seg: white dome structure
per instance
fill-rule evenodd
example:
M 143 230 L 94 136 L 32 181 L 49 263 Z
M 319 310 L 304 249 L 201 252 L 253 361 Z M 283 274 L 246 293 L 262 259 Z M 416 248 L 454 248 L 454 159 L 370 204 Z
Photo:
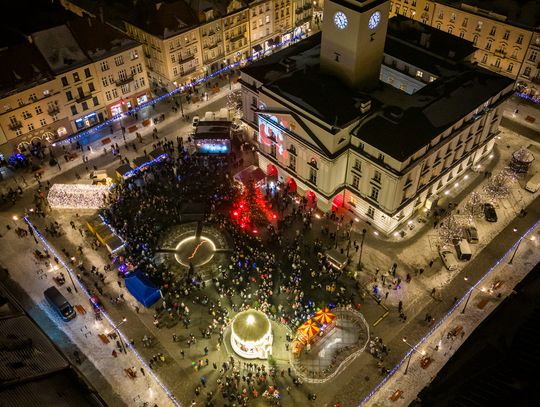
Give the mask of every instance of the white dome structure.
M 236 315 L 231 324 L 231 345 L 233 349 L 239 356 L 249 359 L 267 359 L 272 353 L 272 348 L 273 338 L 270 320 L 265 314 L 257 310 L 251 310 L 243 311 Z

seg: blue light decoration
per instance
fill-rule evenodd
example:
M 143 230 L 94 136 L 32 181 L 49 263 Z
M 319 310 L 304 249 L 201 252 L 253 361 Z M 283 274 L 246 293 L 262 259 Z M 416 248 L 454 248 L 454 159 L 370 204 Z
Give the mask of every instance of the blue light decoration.
M 227 145 L 216 144 L 210 143 L 201 143 L 203 144 L 197 145 L 198 150 L 200 153 L 209 154 L 225 154 L 229 152 L 229 149 Z
M 125 178 L 129 178 L 133 176 L 138 172 L 164 160 L 168 157 L 168 153 L 164 153 L 157 157 L 156 158 L 144 163 L 136 168 L 131 170 L 127 172 L 123 175 Z
M 65 139 L 52 144 L 53 146 L 69 144 L 84 137 L 92 134 L 103 128 L 112 124 L 112 123 L 149 106 L 154 105 L 176 94 L 193 87 L 241 65 L 246 64 L 255 60 L 267 53 L 277 48 L 301 38 L 303 35 L 301 31 L 290 38 L 274 45 L 256 55 L 256 57 L 252 56 L 230 64 L 210 74 L 193 81 L 189 84 L 183 85 L 148 102 L 142 104 L 129 110 L 128 112 L 122 112 L 115 115 L 109 119 L 87 130 Z
M 390 371 L 381 381 L 362 401 L 359 406 L 365 405 L 374 395 L 406 361 L 413 352 L 417 352 L 417 349 L 442 325 L 466 299 L 499 265 L 505 258 L 517 248 L 523 239 L 525 239 L 540 223 L 539 219 L 535 224 L 528 229 L 510 248 L 507 252 L 502 255 L 490 269 L 473 285 L 469 289 L 452 307 L 432 328 L 427 334 L 420 339 Z
M 33 231 L 35 235 L 41 240 L 48 250 L 59 262 L 71 276 L 72 278 L 77 284 L 81 290 L 88 298 L 95 308 L 96 308 L 100 311 L 100 315 L 106 319 L 113 327 L 116 327 L 116 331 L 121 337 L 125 344 L 133 353 L 139 361 L 146 369 L 146 371 L 164 391 L 175 406 L 181 407 L 181 405 L 170 391 L 160 379 L 155 374 L 148 364 L 144 360 L 142 357 L 133 346 L 128 338 L 117 326 L 101 306 L 95 300 L 83 284 L 79 281 L 77 276 L 69 266 L 64 261 L 58 253 L 47 241 L 41 233 L 40 233 L 26 215 L 23 219 Z
M 540 103 L 540 99 L 535 98 L 529 95 L 523 94 L 525 93 L 515 92 L 514 94 L 519 97 L 523 98 L 524 99 L 532 102 L 538 104 Z

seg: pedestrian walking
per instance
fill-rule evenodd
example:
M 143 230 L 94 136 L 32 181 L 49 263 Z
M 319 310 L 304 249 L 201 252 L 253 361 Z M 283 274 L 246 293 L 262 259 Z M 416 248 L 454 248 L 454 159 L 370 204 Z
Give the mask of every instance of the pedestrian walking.
M 183 350 L 180 350 L 180 354 L 181 354 L 183 360 L 185 358 L 185 354 Z

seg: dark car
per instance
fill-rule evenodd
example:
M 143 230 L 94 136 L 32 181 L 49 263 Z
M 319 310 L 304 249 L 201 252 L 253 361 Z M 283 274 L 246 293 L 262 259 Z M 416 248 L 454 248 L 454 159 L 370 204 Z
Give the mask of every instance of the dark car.
M 489 203 L 485 203 L 484 206 L 484 214 L 486 221 L 491 222 L 497 222 L 498 219 L 496 211 L 493 205 Z

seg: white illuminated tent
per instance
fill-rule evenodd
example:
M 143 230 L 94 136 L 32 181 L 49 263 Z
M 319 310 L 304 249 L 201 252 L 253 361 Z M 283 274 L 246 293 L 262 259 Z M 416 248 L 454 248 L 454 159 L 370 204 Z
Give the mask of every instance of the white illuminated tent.
M 234 351 L 240 356 L 249 359 L 267 359 L 272 353 L 272 348 L 273 338 L 270 320 L 265 314 L 257 310 L 253 309 L 241 312 L 233 319 L 231 327 L 231 344 Z
M 110 187 L 103 185 L 71 184 L 54 184 L 49 191 L 47 199 L 52 209 L 99 209 L 103 207 Z

